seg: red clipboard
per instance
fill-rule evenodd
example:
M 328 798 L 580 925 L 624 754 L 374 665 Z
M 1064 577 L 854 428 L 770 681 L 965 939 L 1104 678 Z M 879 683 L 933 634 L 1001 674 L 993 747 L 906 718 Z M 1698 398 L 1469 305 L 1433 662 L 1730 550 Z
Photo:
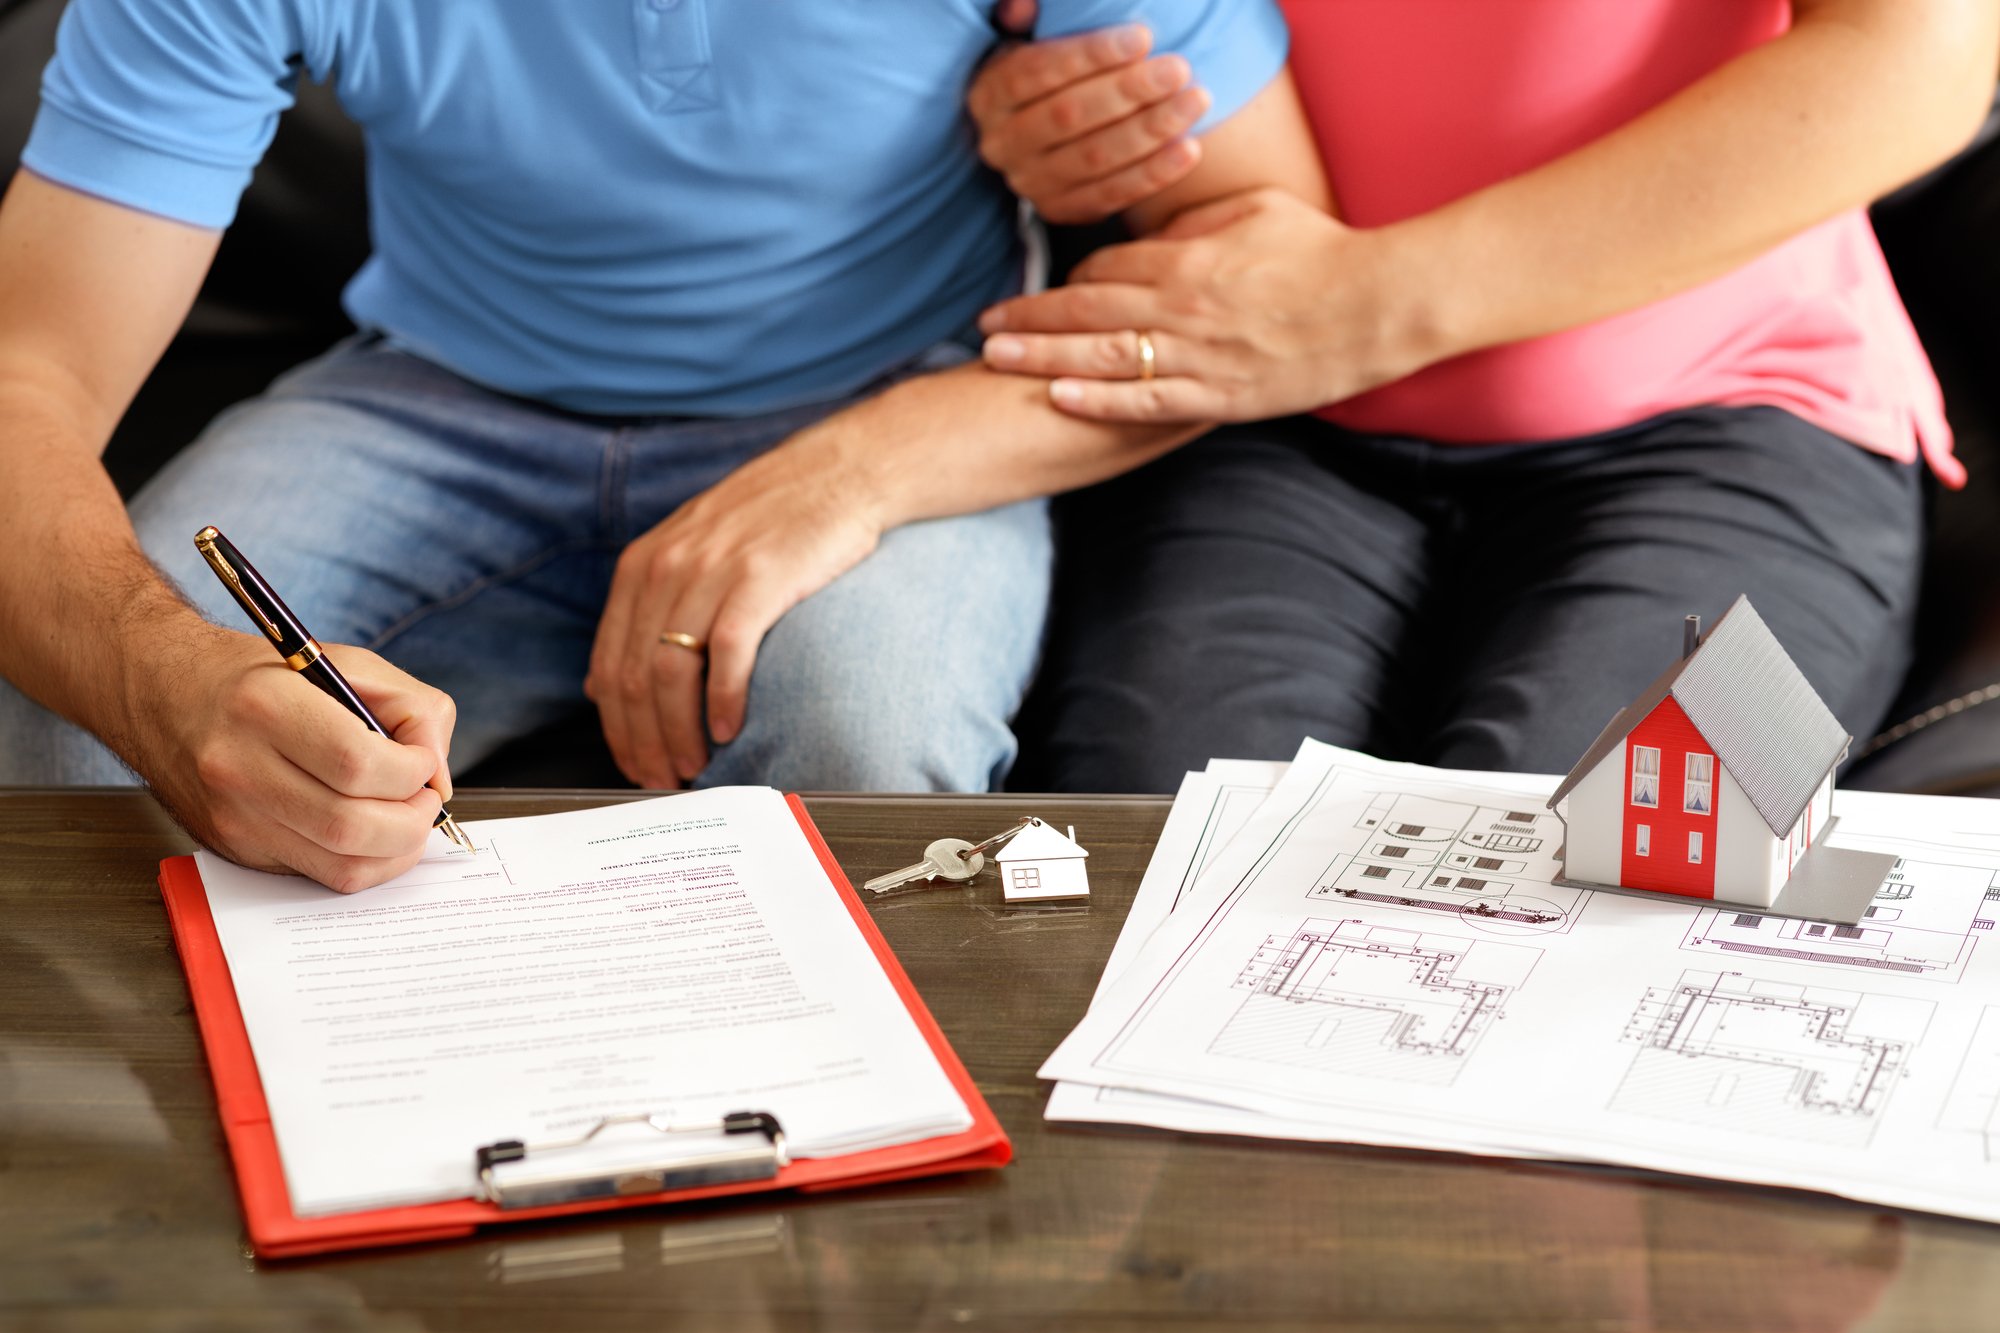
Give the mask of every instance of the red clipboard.
M 823 869 L 973 1118 L 972 1127 L 959 1133 L 840 1157 L 794 1161 L 774 1178 L 537 1208 L 505 1209 L 470 1199 L 303 1219 L 292 1213 L 270 1115 L 225 957 L 193 856 L 163 860 L 159 880 L 216 1088 L 218 1107 L 234 1167 L 252 1247 L 260 1258 L 285 1258 L 341 1250 L 464 1237 L 485 1225 L 765 1191 L 844 1188 L 1005 1165 L 1013 1156 L 1010 1142 L 834 859 L 797 795 L 786 798 Z

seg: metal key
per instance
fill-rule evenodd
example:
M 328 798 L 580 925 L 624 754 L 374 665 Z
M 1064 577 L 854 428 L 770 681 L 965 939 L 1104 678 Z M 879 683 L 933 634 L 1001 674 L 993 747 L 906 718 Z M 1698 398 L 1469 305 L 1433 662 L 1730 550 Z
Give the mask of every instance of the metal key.
M 961 854 L 972 850 L 973 844 L 962 839 L 944 838 L 932 842 L 926 849 L 923 860 L 905 868 L 871 879 L 863 885 L 866 890 L 879 894 L 917 881 L 942 878 L 949 881 L 961 882 L 971 879 L 984 867 L 984 855 L 976 852 L 968 857 Z

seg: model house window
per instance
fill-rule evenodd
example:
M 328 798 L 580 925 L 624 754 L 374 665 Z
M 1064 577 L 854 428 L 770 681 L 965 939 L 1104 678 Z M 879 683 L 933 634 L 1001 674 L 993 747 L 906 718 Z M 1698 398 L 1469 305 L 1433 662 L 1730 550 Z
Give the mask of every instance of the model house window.
M 1656 807 L 1658 803 L 1660 760 L 1660 749 L 1651 747 L 1635 746 L 1633 750 L 1631 801 L 1635 806 Z
M 1012 870 L 1013 882 L 1017 888 L 1040 888 L 1040 875 L 1038 867 L 1017 867 Z
M 1689 753 L 1685 758 L 1684 812 L 1710 815 L 1713 810 L 1713 755 Z
M 1689 864 L 1698 864 L 1702 862 L 1703 856 L 1703 834 L 1699 832 L 1690 832 L 1688 836 L 1688 848 L 1687 855 Z
M 1646 824 L 1637 824 L 1635 828 L 1635 856 L 1646 857 L 1650 855 L 1650 826 Z

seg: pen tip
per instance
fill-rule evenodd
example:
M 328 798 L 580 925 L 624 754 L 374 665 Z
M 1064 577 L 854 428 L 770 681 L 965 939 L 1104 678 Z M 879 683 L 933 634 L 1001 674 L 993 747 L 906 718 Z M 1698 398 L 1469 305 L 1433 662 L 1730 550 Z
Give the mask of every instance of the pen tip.
M 457 825 L 454 817 L 447 813 L 441 817 L 438 826 L 454 844 L 470 854 L 476 851 L 464 831 Z

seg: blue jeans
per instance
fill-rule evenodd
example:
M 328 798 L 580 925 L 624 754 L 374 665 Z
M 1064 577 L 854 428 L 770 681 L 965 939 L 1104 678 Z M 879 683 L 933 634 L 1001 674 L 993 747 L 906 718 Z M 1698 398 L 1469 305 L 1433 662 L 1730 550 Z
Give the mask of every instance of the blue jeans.
M 198 556 L 191 536 L 206 523 L 222 528 L 322 641 L 364 645 L 453 696 L 459 711 L 451 764 L 461 772 L 507 740 L 576 711 L 615 560 L 624 546 L 736 467 L 845 403 L 824 404 L 745 419 L 586 419 L 487 391 L 371 337 L 350 340 L 222 415 L 132 500 L 131 512 L 144 548 L 210 620 L 248 630 L 245 618 Z M 1048 596 L 1051 548 L 1044 503 L 1038 501 L 893 529 L 868 559 L 789 612 L 772 629 L 758 657 L 743 733 L 715 751 L 700 784 L 765 783 L 791 789 L 980 791 L 997 784 L 1016 754 L 1010 724 L 1035 666 Z M 130 784 L 133 776 L 99 742 L 0 683 L 0 784 Z M 899 374 L 942 368 L 965 354 L 945 344 Z

